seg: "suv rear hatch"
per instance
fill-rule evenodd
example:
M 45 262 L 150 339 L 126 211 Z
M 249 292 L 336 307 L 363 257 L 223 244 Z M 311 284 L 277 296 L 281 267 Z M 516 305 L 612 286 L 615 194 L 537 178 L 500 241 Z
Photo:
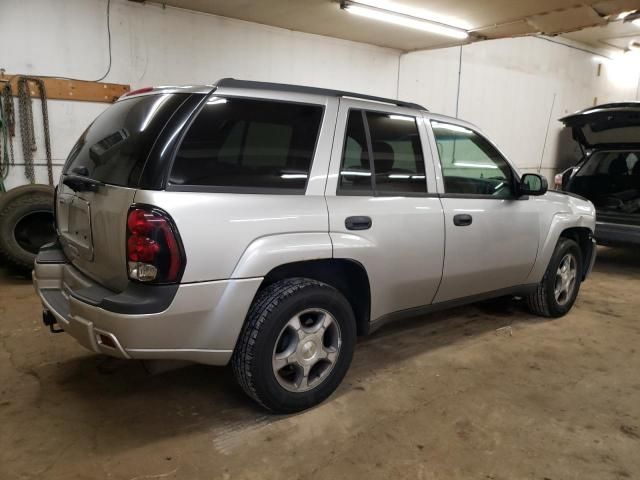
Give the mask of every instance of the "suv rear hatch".
M 588 157 L 566 183 L 565 190 L 584 196 L 593 202 L 598 212 L 598 221 L 617 224 L 640 225 L 640 102 L 627 102 L 602 105 L 581 111 L 560 119 L 566 126 L 571 127 L 574 139 L 591 152 Z
M 127 215 L 134 198 L 143 170 L 153 146 L 165 126 L 173 114 L 188 96 L 187 94 L 165 93 L 159 92 L 122 99 L 106 109 L 83 133 L 73 148 L 64 167 L 56 199 L 56 221 L 61 245 L 69 261 L 84 274 L 103 286 L 118 292 L 124 290 L 128 282 L 126 254 L 126 231 Z
M 606 104 L 583 110 L 561 118 L 560 121 L 572 129 L 573 138 L 587 149 L 600 148 L 621 147 L 640 148 L 640 102 L 618 103 Z

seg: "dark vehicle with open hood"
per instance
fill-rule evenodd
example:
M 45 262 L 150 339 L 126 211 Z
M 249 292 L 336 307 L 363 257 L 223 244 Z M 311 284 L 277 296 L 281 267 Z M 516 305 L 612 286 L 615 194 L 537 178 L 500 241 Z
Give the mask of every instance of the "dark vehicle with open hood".
M 605 104 L 580 111 L 560 119 L 566 126 L 571 128 L 573 137 L 579 144 L 584 155 L 579 163 L 562 173 L 562 190 L 585 197 L 595 205 L 597 213 L 597 220 L 595 236 L 598 243 L 606 245 L 640 245 L 640 102 L 626 102 Z

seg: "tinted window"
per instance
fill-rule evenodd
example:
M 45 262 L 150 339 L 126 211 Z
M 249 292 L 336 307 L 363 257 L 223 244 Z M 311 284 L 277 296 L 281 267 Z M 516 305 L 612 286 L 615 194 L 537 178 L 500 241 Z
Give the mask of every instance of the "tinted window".
M 367 112 L 366 116 L 370 131 L 374 161 L 375 181 L 376 191 L 382 193 L 426 193 L 426 182 L 424 162 L 417 125 L 414 117 L 372 112 Z
M 293 193 L 304 193 L 322 117 L 322 107 L 272 101 L 213 97 L 209 100 L 189 129 L 177 153 L 170 177 L 171 184 L 239 188 L 246 188 L 250 191 L 265 189 L 284 189 Z
M 611 175 L 615 176 L 620 175 L 640 175 L 640 161 L 639 163 L 640 152 L 608 151 L 610 152 L 595 152 L 578 172 L 577 176 Z
M 414 117 L 374 112 L 366 112 L 366 120 L 370 135 L 373 164 L 373 183 L 371 178 L 372 171 L 369 159 L 370 155 L 363 115 L 361 110 L 351 110 L 348 118 L 340 176 L 339 191 L 357 193 L 365 195 L 372 195 L 374 187 L 377 194 L 386 194 L 426 193 L 426 181 L 423 156 L 416 121 Z
M 170 117 L 185 99 L 187 95 L 175 94 L 164 94 L 160 95 L 148 95 L 121 100 L 106 109 L 83 133 L 73 148 L 65 164 L 64 173 L 87 176 L 93 179 L 109 184 L 133 187 L 137 186 L 138 181 L 149 152 L 159 133 Z
M 571 180 L 568 186 L 568 190 L 591 200 L 599 210 L 607 210 L 629 214 L 640 214 L 640 151 L 595 151 Z
M 446 193 L 457 194 L 475 194 L 499 197 L 512 197 L 513 189 L 512 185 L 513 175 L 512 170 L 506 161 L 494 147 L 483 137 L 471 130 L 460 126 L 433 121 L 432 125 L 442 168 Z
M 342 167 L 340 173 L 339 189 L 342 191 L 358 193 L 365 195 L 373 195 L 369 155 L 365 130 L 362 112 L 358 110 L 350 110 L 348 119 L 343 152 Z

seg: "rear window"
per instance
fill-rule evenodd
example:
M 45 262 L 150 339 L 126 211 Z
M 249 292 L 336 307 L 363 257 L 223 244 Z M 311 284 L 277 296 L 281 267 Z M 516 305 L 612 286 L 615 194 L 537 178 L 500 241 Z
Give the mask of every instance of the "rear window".
M 585 176 L 608 175 L 616 176 L 635 175 L 640 176 L 640 151 L 633 151 L 629 152 L 619 151 L 610 151 L 608 152 L 595 152 L 578 172 L 576 176 Z
M 176 155 L 169 182 L 174 185 L 187 186 L 213 187 L 222 191 L 236 191 L 259 192 L 263 190 L 282 190 L 287 193 L 304 193 L 319 131 L 323 110 L 322 106 L 289 103 L 274 101 L 214 97 L 209 99 L 189 129 Z
M 73 148 L 67 160 L 63 173 L 84 176 L 109 184 L 131 187 L 136 187 L 150 150 L 160 132 L 173 113 L 186 98 L 185 94 L 160 94 L 135 97 L 119 101 L 108 108 L 85 130 Z

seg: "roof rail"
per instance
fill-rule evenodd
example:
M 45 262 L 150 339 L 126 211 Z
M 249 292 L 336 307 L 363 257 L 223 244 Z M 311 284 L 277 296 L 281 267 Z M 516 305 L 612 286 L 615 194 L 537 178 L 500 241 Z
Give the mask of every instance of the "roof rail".
M 392 99 L 368 95 L 345 91 L 312 87 L 297 85 L 256 81 L 240 80 L 232 78 L 222 78 L 215 83 L 217 87 L 256 89 L 297 93 L 301 93 L 339 97 L 349 97 L 390 104 L 402 107 L 417 109 L 426 111 L 427 109 L 419 104 Z

